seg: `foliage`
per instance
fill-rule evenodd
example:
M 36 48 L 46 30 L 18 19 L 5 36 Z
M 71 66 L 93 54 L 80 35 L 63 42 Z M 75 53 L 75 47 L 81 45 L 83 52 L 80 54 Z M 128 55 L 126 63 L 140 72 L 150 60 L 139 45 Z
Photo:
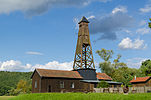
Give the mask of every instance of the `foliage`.
M 97 52 L 96 52 L 104 61 L 105 62 L 101 62 L 99 65 L 100 70 L 101 68 L 101 72 L 105 73 L 111 77 L 113 77 L 111 78 L 115 81 L 122 82 L 126 85 L 130 84 L 130 82 L 128 81 L 132 80 L 135 75 L 138 76 L 144 76 L 139 69 L 132 68 L 128 68 L 126 64 L 122 62 L 120 62 L 121 55 L 118 54 L 116 59 L 113 60 L 113 63 L 111 63 L 110 59 L 113 55 L 113 50 L 109 50 L 103 49 L 101 50 L 97 50 Z
M 31 84 L 31 80 L 30 77 L 32 73 L 33 72 L 9 72 L 5 71 L 7 72 L 3 71 L 0 71 L 0 96 L 5 95 L 9 95 L 9 91 L 17 88 L 17 83 L 21 80 L 26 80 L 30 83 L 28 84 Z
M 109 75 L 111 75 L 111 74 L 113 71 L 113 69 L 110 61 L 108 61 L 112 58 L 113 52 L 112 50 L 107 50 L 103 48 L 101 49 L 103 50 L 97 50 L 96 52 L 101 58 L 102 60 L 103 58 L 104 62 L 101 62 L 99 65 L 99 66 L 101 70 L 101 72 L 105 73 Z
M 141 73 L 147 76 L 150 76 L 151 72 L 151 60 L 147 60 L 143 62 L 142 63 L 142 64 L 140 68 Z
M 121 87 L 123 88 L 124 86 L 122 83 Z
M 113 52 L 112 50 L 107 50 L 103 48 L 101 49 L 103 50 L 97 50 L 96 53 L 105 61 L 109 61 L 110 58 L 112 58 Z
M 113 71 L 113 69 L 111 63 L 112 62 L 110 62 L 104 61 L 106 62 L 101 62 L 99 65 L 100 68 L 102 73 L 105 73 L 110 76 Z
M 8 90 L 10 96 L 16 96 L 20 94 L 21 94 L 21 90 L 15 89 L 10 89 L 12 90 Z
M 151 28 L 151 22 L 149 22 L 148 25 L 149 28 Z M 151 21 L 151 17 L 149 20 Z
M 102 82 L 99 82 L 97 88 L 101 88 L 99 87 L 104 88 L 108 88 L 109 86 L 110 85 L 106 82 L 104 81 L 100 81 Z
M 12 89 L 8 91 L 9 93 L 9 95 L 16 96 L 20 94 L 31 93 L 32 86 L 31 86 L 30 82 L 24 80 L 20 80 L 17 85 L 17 88 L 16 89 Z
M 112 75 L 112 79 L 119 82 L 122 82 L 126 85 L 130 84 L 129 81 L 133 79 L 133 78 L 136 74 L 137 72 L 138 74 L 138 70 L 133 68 L 124 67 L 120 67 L 120 68 L 114 70 L 114 73 Z
M 20 80 L 17 85 L 17 90 L 21 90 L 21 92 L 26 93 L 30 93 L 32 85 L 31 87 L 31 85 L 29 81 L 28 82 L 24 80 Z
M 151 93 L 146 93 L 136 94 L 138 93 L 134 94 L 130 94 L 126 95 L 124 94 L 120 94 L 104 93 L 86 93 L 88 94 L 82 93 L 35 93 L 37 94 L 32 94 L 20 95 L 14 98 L 10 99 L 11 100 L 150 100 L 151 97 Z

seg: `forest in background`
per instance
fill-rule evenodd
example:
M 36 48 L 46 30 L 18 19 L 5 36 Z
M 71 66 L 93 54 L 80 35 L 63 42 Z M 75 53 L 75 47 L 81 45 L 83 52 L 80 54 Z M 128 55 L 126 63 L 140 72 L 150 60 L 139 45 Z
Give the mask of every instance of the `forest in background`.
M 26 90 L 22 91 L 18 88 L 21 88 L 26 85 L 27 87 L 28 85 L 28 89 L 31 88 L 30 83 L 31 85 L 31 80 L 30 78 L 32 74 L 32 72 L 12 72 L 4 71 L 0 71 L 0 96 L 5 95 L 11 95 L 15 94 L 14 95 L 20 92 L 24 92 Z

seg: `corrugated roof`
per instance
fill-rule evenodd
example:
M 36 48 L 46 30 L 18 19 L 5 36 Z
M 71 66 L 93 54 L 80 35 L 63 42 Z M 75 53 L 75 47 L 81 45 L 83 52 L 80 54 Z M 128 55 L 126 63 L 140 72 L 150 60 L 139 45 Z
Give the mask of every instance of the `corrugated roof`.
M 95 73 L 97 74 L 97 78 L 100 80 L 112 80 L 111 76 L 110 78 L 106 73 Z
M 56 70 L 42 69 L 36 69 L 36 70 L 39 74 L 41 77 L 48 77 L 61 78 L 73 78 L 82 79 L 82 78 L 78 72 L 76 71 L 70 71 L 60 70 Z
M 122 82 L 118 82 L 112 81 L 106 81 L 107 83 L 112 84 L 122 84 Z
M 102 81 L 97 80 L 81 80 L 81 82 L 94 83 L 98 83 Z M 104 81 L 110 84 L 122 84 L 122 82 L 109 81 Z
M 99 83 L 101 81 L 97 80 L 81 80 L 81 82 L 94 83 Z
M 136 77 L 136 79 L 134 78 L 130 81 L 131 83 L 136 82 L 145 82 L 151 77 L 149 76 L 147 77 Z

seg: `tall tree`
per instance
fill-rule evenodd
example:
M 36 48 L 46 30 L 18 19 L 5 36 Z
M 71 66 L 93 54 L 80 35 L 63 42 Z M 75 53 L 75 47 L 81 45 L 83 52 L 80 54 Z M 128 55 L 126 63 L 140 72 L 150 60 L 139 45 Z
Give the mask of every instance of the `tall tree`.
M 140 68 L 141 73 L 142 71 L 142 74 L 146 74 L 144 75 L 149 76 L 151 75 L 151 60 L 149 59 L 143 62 L 142 63 L 141 67 Z
M 96 52 L 101 58 L 102 60 L 103 58 L 104 62 L 101 62 L 99 65 L 100 68 L 102 72 L 107 74 L 111 76 L 112 71 L 113 73 L 113 68 L 111 63 L 110 60 L 112 58 L 113 52 L 112 50 L 107 50 L 103 48 L 101 50 L 97 50 Z
M 113 50 L 107 50 L 103 48 L 101 50 L 97 50 L 96 53 L 105 61 L 109 61 L 110 58 L 112 58 L 113 53 L 114 55 Z
M 119 55 L 118 53 L 116 60 L 115 58 L 113 62 L 115 63 L 112 64 L 115 69 L 122 67 L 126 67 L 128 66 L 124 63 L 119 61 L 119 60 L 121 57 L 120 53 Z
M 102 58 L 104 62 L 101 62 L 99 65 L 99 66 L 101 70 L 101 72 L 103 72 L 112 77 L 113 80 L 116 81 L 122 82 L 127 85 L 130 84 L 129 82 L 135 75 L 140 76 L 140 71 L 138 69 L 132 68 L 128 68 L 126 64 L 122 62 L 120 62 L 121 55 L 119 54 L 118 54 L 116 59 L 113 60 L 113 63 L 111 63 L 110 59 L 111 59 L 113 55 L 113 51 L 111 50 L 101 49 L 103 50 L 99 50 L 95 52 L 101 57 L 101 60 Z

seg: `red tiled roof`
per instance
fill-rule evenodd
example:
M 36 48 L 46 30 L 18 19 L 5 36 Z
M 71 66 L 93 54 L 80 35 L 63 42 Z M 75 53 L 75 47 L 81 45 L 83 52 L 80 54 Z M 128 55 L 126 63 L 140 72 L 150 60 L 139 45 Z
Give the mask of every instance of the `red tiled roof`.
M 136 77 L 136 79 L 134 78 L 130 81 L 131 83 L 136 82 L 143 82 L 147 81 L 150 77 L 150 76 L 146 77 Z
M 81 79 L 84 77 L 81 77 L 79 73 L 76 71 L 70 71 L 60 70 L 56 70 L 42 69 L 36 69 L 36 70 L 39 74 L 41 77 L 54 77 L 58 78 L 56 77 L 61 78 L 76 78 Z
M 97 78 L 100 80 L 112 80 L 111 76 L 110 78 L 106 73 L 95 73 L 97 74 Z

